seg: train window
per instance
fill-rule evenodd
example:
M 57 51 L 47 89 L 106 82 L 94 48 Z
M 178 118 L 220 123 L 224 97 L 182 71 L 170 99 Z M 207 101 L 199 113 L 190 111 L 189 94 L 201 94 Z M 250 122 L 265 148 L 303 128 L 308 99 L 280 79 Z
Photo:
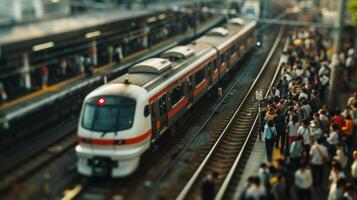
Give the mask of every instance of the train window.
M 105 96 L 105 103 L 99 106 L 97 104 L 97 98 L 93 98 L 87 101 L 84 110 L 82 120 L 82 126 L 87 129 L 95 131 L 107 132 L 112 131 L 119 131 L 128 129 L 132 127 L 134 118 L 135 111 L 135 107 L 136 103 L 134 99 L 123 97 L 117 97 Z
M 182 99 L 184 95 L 182 84 L 181 84 L 177 86 L 173 89 L 172 88 L 171 97 L 171 105 L 172 107 Z
M 144 116 L 147 117 L 148 117 L 150 113 L 149 112 L 149 107 L 147 104 L 144 109 Z
M 204 82 L 205 76 L 205 68 L 202 68 L 202 69 L 197 72 L 196 72 L 195 76 L 196 86 L 199 85 L 203 80 Z

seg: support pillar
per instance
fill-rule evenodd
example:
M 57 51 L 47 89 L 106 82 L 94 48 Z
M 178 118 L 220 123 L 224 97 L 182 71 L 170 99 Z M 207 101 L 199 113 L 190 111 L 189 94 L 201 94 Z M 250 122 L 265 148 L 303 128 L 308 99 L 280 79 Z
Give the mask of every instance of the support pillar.
M 97 48 L 97 43 L 95 39 L 93 39 L 91 43 L 91 50 L 93 63 L 96 67 L 98 63 Z
M 30 69 L 28 53 L 24 53 L 22 57 L 23 57 L 23 65 L 21 71 L 22 72 L 21 75 L 22 83 L 24 83 L 23 86 L 27 89 L 31 89 L 32 85 L 31 87 L 31 78 Z
M 23 18 L 22 11 L 22 5 L 20 0 L 14 0 L 13 5 L 13 17 L 16 22 L 18 22 L 22 21 L 22 16 Z
M 43 18 L 44 14 L 44 10 L 42 0 L 33 0 L 33 6 L 35 11 L 35 15 L 37 19 L 39 19 Z

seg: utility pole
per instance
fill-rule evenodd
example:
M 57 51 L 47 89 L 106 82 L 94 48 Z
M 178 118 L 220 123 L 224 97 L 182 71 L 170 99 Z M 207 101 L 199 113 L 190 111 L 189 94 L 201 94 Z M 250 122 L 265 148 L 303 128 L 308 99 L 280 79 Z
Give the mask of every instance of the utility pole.
M 346 8 L 346 0 L 340 0 L 339 3 L 338 23 L 338 27 L 337 38 L 335 39 L 337 39 L 335 48 L 335 52 L 339 54 L 341 52 L 342 48 L 343 31 L 344 27 L 345 12 Z
M 340 0 L 338 7 L 339 5 L 338 11 L 339 9 L 337 21 L 338 28 L 335 34 L 335 39 L 333 51 L 334 52 L 332 57 L 331 68 L 331 72 L 329 90 L 329 100 L 330 108 L 334 107 L 336 102 L 336 101 L 333 100 L 336 92 L 336 82 L 337 78 L 339 78 L 340 79 L 344 77 L 337 77 L 339 76 L 338 75 L 342 76 L 342 74 L 338 74 L 338 68 L 337 70 L 338 61 L 338 57 L 342 50 L 343 28 L 344 30 L 344 19 L 346 7 L 346 0 Z

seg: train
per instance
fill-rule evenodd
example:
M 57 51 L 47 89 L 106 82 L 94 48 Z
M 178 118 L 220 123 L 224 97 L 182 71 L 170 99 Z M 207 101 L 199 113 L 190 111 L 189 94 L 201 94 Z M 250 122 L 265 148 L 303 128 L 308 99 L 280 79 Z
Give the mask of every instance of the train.
M 77 171 L 83 176 L 125 177 L 135 172 L 139 165 L 141 157 L 159 137 L 167 132 L 183 115 L 189 109 L 234 68 L 236 63 L 249 51 L 255 47 L 256 43 L 255 33 L 257 24 L 255 20 L 244 20 L 240 18 L 231 18 L 221 27 L 213 28 L 205 35 L 185 45 L 175 47 L 164 52 L 160 56 L 145 60 L 129 68 L 127 73 L 96 89 L 87 95 L 84 100 L 78 125 L 78 143 L 75 149 L 78 158 L 77 165 Z

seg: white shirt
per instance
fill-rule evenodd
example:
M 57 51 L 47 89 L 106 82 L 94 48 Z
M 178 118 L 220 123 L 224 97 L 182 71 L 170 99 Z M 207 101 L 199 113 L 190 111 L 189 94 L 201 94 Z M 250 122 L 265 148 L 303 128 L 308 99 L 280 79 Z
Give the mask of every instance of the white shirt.
M 342 171 L 341 171 L 337 173 L 333 170 L 331 170 L 330 174 L 328 179 L 333 183 L 337 183 L 337 180 L 340 178 L 346 178 L 345 173 Z
M 336 145 L 339 141 L 338 140 L 338 133 L 334 131 L 335 132 L 332 132 L 330 133 L 328 139 L 327 137 L 327 142 L 332 145 Z
M 309 128 L 305 128 L 302 126 L 301 125 L 298 129 L 297 133 L 303 137 L 303 144 L 306 145 L 310 144 L 310 133 Z
M 288 135 L 291 136 L 295 136 L 299 135 L 297 133 L 299 127 L 299 123 L 296 123 L 295 126 L 291 120 L 288 124 Z
M 312 183 L 312 178 L 311 171 L 308 169 L 303 170 L 305 171 L 301 171 L 301 169 L 300 169 L 295 172 L 295 184 L 298 188 L 303 189 L 307 189 L 311 187 Z
M 326 75 L 322 75 L 324 76 L 320 77 L 320 81 L 323 86 L 326 85 L 327 85 L 328 81 L 329 83 L 329 79 Z
M 319 128 L 311 128 L 310 126 L 311 135 L 313 138 L 318 139 L 320 138 L 322 134 L 322 130 Z
M 328 198 L 326 199 L 331 200 L 339 200 L 343 197 L 343 193 L 342 190 L 337 188 L 337 183 L 332 183 L 334 184 L 331 184 L 328 196 Z
M 319 144 L 313 144 L 310 150 L 311 162 L 311 163 L 315 165 L 323 165 L 323 159 L 322 155 L 323 155 L 327 157 L 328 155 L 327 148 Z
M 356 158 L 351 166 L 351 175 L 353 178 L 357 178 L 357 160 Z
M 346 63 L 345 64 L 347 68 L 353 67 L 352 66 L 352 62 L 353 60 L 351 56 L 350 56 L 346 59 Z
M 248 199 L 252 198 L 250 199 L 258 200 L 266 195 L 265 187 L 261 184 L 257 187 L 257 185 L 253 184 L 247 189 L 245 196 Z
M 343 169 L 344 168 L 345 168 L 347 164 L 348 159 L 346 155 L 345 154 L 342 149 L 338 148 L 336 151 L 336 154 L 334 158 L 335 159 L 340 162 L 341 165 Z

